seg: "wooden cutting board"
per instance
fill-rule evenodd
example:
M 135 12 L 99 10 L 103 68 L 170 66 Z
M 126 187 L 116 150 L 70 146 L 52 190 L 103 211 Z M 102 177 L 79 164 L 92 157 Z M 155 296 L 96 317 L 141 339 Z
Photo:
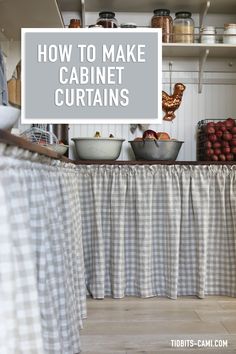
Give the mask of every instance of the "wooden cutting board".
M 7 84 L 8 86 L 8 99 L 10 104 L 19 108 L 21 107 L 21 62 L 19 62 L 16 67 L 16 74 L 9 80 Z

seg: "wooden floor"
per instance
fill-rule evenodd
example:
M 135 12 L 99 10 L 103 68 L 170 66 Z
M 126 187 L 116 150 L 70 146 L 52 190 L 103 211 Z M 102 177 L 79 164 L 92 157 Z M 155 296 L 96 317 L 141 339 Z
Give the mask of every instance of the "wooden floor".
M 81 332 L 81 338 L 82 354 L 175 354 L 184 353 L 188 354 L 195 353 L 209 353 L 213 354 L 236 353 L 236 298 L 210 296 L 202 300 L 194 297 L 181 297 L 176 300 L 172 300 L 164 298 L 155 298 L 143 299 L 128 297 L 121 299 L 115 299 L 107 298 L 104 300 L 98 300 L 88 299 L 88 319 L 84 321 L 84 328 Z M 201 340 L 202 345 L 206 344 L 205 340 L 214 340 L 219 339 L 228 341 L 228 348 L 200 348 L 196 346 L 192 348 L 171 348 L 171 340 L 179 340 L 177 339 L 198 341 Z

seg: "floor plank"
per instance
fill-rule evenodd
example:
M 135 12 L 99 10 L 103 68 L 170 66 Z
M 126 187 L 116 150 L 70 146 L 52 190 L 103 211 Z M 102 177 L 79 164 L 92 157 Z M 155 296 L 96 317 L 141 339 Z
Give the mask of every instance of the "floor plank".
M 107 298 L 104 300 L 98 300 L 88 299 L 88 318 L 84 323 L 84 328 L 81 332 L 81 338 L 82 354 L 176 354 L 180 353 L 217 354 L 236 354 L 236 299 L 232 298 L 216 296 L 216 297 L 211 296 L 201 300 L 194 297 L 181 297 L 176 300 L 172 300 L 165 298 L 156 298 L 144 299 L 129 297 L 122 299 L 115 299 Z M 196 342 L 199 340 L 227 340 L 228 345 L 227 348 L 184 348 L 172 347 L 171 341 L 171 340 L 191 339 Z

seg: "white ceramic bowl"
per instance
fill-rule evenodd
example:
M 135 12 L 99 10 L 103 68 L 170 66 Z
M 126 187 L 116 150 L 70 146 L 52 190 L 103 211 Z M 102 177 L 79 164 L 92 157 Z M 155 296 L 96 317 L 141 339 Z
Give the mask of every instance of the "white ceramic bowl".
M 72 138 L 75 145 L 76 151 L 80 160 L 115 160 L 119 157 L 124 139 L 108 138 Z
M 19 118 L 20 116 L 21 111 L 17 108 L 10 106 L 8 106 L 0 105 L 0 129 L 6 130 L 7 129 L 11 129 Z

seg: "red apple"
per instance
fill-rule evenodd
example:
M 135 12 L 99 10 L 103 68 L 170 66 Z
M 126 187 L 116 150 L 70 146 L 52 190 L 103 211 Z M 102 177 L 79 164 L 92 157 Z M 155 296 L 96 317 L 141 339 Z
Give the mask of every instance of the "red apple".
M 212 126 L 207 126 L 206 129 L 206 134 L 214 134 L 215 132 L 215 128 Z
M 204 144 L 205 148 L 211 148 L 212 147 L 212 143 L 210 141 L 206 141 Z
M 217 136 L 214 134 L 209 134 L 209 135 L 208 139 L 212 142 L 213 142 L 217 141 Z
M 218 156 L 216 155 L 212 155 L 211 157 L 212 161 L 218 161 Z
M 234 157 L 235 156 L 231 153 L 226 155 L 226 160 L 229 161 L 233 161 Z
M 218 149 L 214 149 L 214 154 L 216 155 L 220 155 L 221 153 L 221 149 L 217 148 Z
M 223 127 L 223 122 L 219 121 L 221 122 L 217 122 L 216 125 L 216 127 L 217 129 L 221 129 L 222 125 Z
M 207 157 L 208 155 L 208 157 L 214 154 L 214 150 L 210 148 L 208 148 L 205 153 Z
M 232 146 L 236 146 L 236 139 L 232 139 L 234 140 L 231 140 L 230 145 Z
M 236 123 L 236 119 L 231 117 L 227 118 L 227 121 L 230 121 L 235 124 Z
M 227 141 L 222 141 L 221 143 L 222 147 L 229 147 L 229 142 Z
M 221 131 L 224 132 L 227 130 L 225 126 L 223 124 L 221 127 Z
M 233 126 L 230 130 L 230 131 L 232 134 L 236 134 L 236 126 Z
M 214 122 L 209 122 L 204 126 L 203 127 L 203 131 L 207 133 L 210 128 L 213 128 L 213 130 L 215 125 Z
M 215 134 L 217 137 L 217 138 L 221 138 L 223 134 L 222 130 L 217 130 Z
M 231 152 L 234 154 L 236 154 L 236 146 L 234 146 L 231 148 Z
M 170 137 L 168 133 L 164 132 L 157 132 L 156 134 L 156 138 L 159 140 L 170 140 Z
M 217 141 L 213 143 L 213 148 L 221 148 L 221 143 Z
M 224 123 L 225 127 L 230 130 L 231 128 L 235 126 L 235 122 L 234 119 L 230 118 L 228 118 Z
M 226 156 L 224 154 L 220 154 L 219 157 L 220 162 L 221 161 L 225 161 L 226 160 Z
M 230 141 L 231 140 L 233 136 L 232 135 L 229 131 L 225 131 L 223 134 L 222 139 L 226 141 Z
M 215 123 L 213 122 L 208 122 L 206 126 L 209 127 L 214 127 L 215 125 Z
M 157 139 L 156 132 L 152 130 L 146 130 L 143 134 L 143 139 L 151 139 L 155 140 Z
M 224 147 L 222 150 L 223 153 L 225 154 L 229 154 L 231 152 L 231 148 L 229 147 Z

